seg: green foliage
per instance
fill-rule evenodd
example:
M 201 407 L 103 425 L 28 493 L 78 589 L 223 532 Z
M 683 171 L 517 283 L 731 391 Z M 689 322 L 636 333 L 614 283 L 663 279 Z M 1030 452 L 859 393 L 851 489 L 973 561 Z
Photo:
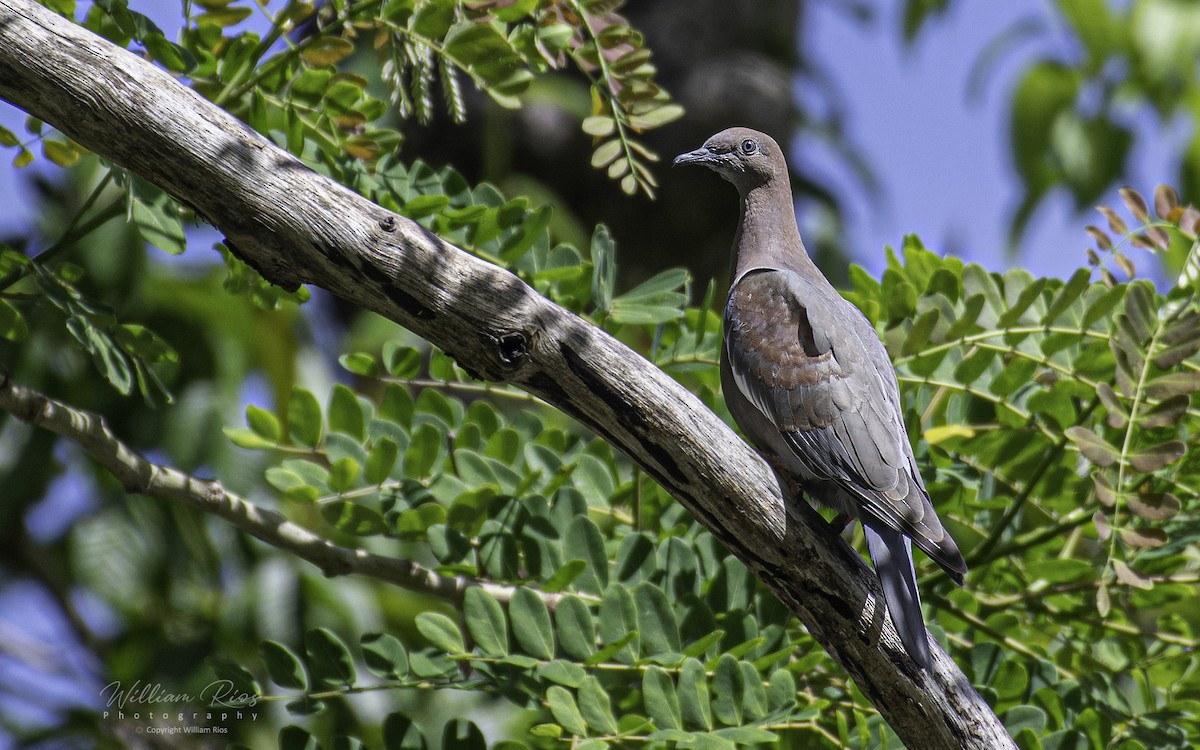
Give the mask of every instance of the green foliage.
M 787 611 L 719 542 L 614 448 L 522 391 L 473 380 L 448 357 L 377 321 L 358 321 L 339 348 L 340 379 L 301 376 L 294 295 L 271 286 L 221 244 L 222 268 L 184 280 L 134 266 L 145 242 L 174 255 L 183 250 L 190 213 L 148 183 L 101 163 L 31 120 L 28 142 L 0 129 L 0 142 L 24 165 L 38 140 L 47 159 L 86 175 L 45 248 L 0 248 L 0 331 L 6 359 L 55 386 L 54 342 L 72 340 L 117 393 L 164 397 L 161 373 L 179 395 L 180 422 L 147 421 L 139 405 L 104 400 L 97 408 L 148 442 L 158 425 L 170 455 L 224 481 L 331 543 L 397 558 L 411 592 L 355 579 L 332 582 L 241 541 L 218 521 L 125 499 L 111 484 L 98 484 L 103 506 L 68 532 L 63 564 L 87 591 L 133 625 L 104 655 L 106 669 L 132 681 L 185 652 L 203 656 L 178 670 L 200 686 L 215 676 L 298 725 L 271 725 L 269 739 L 284 747 L 602 748 L 877 747 L 897 744 L 868 702 Z M 1091 227 L 1090 266 L 1065 279 L 1036 278 L 1019 268 L 1001 274 L 932 253 L 911 236 L 878 279 L 855 267 L 849 295 L 881 333 L 899 369 L 906 418 L 933 499 L 971 564 L 967 588 L 955 588 L 925 560 L 917 561 L 934 630 L 1023 747 L 1187 748 L 1198 744 L 1196 649 L 1197 392 L 1200 388 L 1200 214 L 1162 187 L 1151 202 L 1129 189 L 1122 194 L 1133 223 L 1102 207 L 1108 230 Z M 656 85 L 643 40 L 618 14 L 615 0 L 496 0 L 287 3 L 263 37 L 238 28 L 254 9 L 242 2 L 193 2 L 178 46 L 121 1 L 93 4 L 83 23 L 122 44 L 133 45 L 324 173 L 482 258 L 510 269 L 545 296 L 600 326 L 666 370 L 718 410 L 720 322 L 715 284 L 696 301 L 687 271 L 670 269 L 623 292 L 618 286 L 616 239 L 601 225 L 583 248 L 559 240 L 548 208 L 397 153 L 384 97 L 418 120 L 434 116 L 436 88 L 453 120 L 466 115 L 464 76 L 502 106 L 516 106 L 537 78 L 570 65 L 587 75 L 593 103 L 581 126 L 596 142 L 593 161 L 631 192 L 652 190 L 651 154 L 631 137 L 679 115 Z M 1066 184 L 1088 196 L 1110 178 L 1124 138 L 1103 110 L 1080 115 L 1079 100 L 1113 44 L 1128 45 L 1151 87 L 1162 84 L 1187 36 L 1111 22 L 1113 11 L 1072 2 L 1070 18 L 1088 42 L 1088 73 L 1045 60 L 1022 79 L 1017 158 L 1031 192 Z M 49 449 L 29 443 L 2 477 L 15 505 L 45 493 L 27 483 L 28 465 L 57 465 Z M 243 380 L 256 371 L 268 382 L 218 448 L 206 433 L 228 420 L 211 404 L 243 403 Z M 1155 251 L 1178 276 L 1165 295 L 1137 278 L 1130 245 Z M 120 215 L 131 225 L 114 273 L 90 251 Z M 383 94 L 353 67 L 368 38 L 385 65 Z M 905 18 L 909 35 L 947 3 L 911 2 Z M 1186 20 L 1187 11 L 1155 2 L 1128 11 Z M 282 47 L 275 42 L 307 19 L 317 26 Z M 65 353 L 62 379 L 90 383 Z M 246 342 L 247 318 L 266 333 L 255 346 Z M 170 633 L 157 650 L 145 656 L 148 633 Z M 449 692 L 469 698 L 452 710 L 437 701 Z M 257 728 L 239 727 L 247 744 L 262 744 Z M 1175 44 L 1152 52 L 1138 34 Z M 73 393 L 88 404 L 104 397 L 84 387 Z M 385 698 L 386 713 L 361 696 Z

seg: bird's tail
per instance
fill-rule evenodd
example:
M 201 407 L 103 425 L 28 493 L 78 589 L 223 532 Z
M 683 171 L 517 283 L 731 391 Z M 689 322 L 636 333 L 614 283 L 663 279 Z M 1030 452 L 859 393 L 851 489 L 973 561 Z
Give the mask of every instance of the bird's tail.
M 924 668 L 932 670 L 932 657 L 928 644 L 928 638 L 923 619 L 913 563 L 910 540 L 903 534 L 882 524 L 877 527 L 864 519 L 864 530 L 870 555 L 882 587 L 884 598 L 893 623 L 909 655 Z

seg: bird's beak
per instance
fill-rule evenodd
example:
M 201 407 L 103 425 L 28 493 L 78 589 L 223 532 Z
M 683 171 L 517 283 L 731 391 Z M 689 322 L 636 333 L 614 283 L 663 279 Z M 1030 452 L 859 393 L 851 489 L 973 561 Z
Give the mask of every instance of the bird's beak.
M 674 159 L 672 164 L 676 165 L 694 163 L 705 163 L 710 161 L 713 155 L 711 151 L 706 147 L 702 147 L 693 151 L 678 155 Z

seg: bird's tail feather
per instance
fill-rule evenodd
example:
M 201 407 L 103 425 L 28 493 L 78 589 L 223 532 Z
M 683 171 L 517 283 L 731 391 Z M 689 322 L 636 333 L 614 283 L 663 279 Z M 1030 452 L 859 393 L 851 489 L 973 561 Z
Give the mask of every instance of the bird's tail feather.
M 870 554 L 883 590 L 884 600 L 893 623 L 909 655 L 919 664 L 927 669 L 932 669 L 932 657 L 928 644 L 928 638 L 923 619 L 913 564 L 910 540 L 898 531 L 887 527 L 874 529 L 872 524 L 864 523 L 864 530 Z

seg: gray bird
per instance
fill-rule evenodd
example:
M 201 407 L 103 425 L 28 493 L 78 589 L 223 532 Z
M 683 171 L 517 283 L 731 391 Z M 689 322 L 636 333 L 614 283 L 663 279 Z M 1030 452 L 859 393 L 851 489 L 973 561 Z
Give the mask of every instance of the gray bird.
M 903 422 L 896 374 L 875 330 L 858 309 L 841 297 L 808 256 L 797 229 L 786 159 L 777 143 L 767 135 L 745 128 L 731 128 L 709 138 L 701 148 L 675 157 L 674 164 L 703 164 L 734 184 L 740 195 L 740 217 L 734 241 L 730 289 L 724 313 L 724 343 L 721 355 L 721 383 L 727 406 L 744 433 L 762 452 L 782 463 L 809 495 L 851 518 L 860 518 L 890 616 L 910 656 L 927 670 L 932 664 L 913 567 L 910 539 L 961 585 L 966 566 L 963 557 L 937 517 L 919 473 Z

